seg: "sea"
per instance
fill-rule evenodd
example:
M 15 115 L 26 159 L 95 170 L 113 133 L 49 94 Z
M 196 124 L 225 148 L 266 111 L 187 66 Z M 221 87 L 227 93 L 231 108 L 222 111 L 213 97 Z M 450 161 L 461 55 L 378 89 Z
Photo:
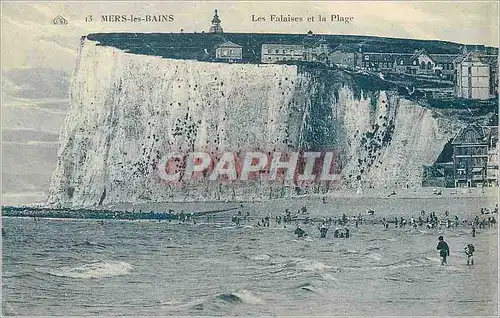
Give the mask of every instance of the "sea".
M 252 218 L 237 226 L 230 221 L 235 211 L 218 214 L 211 219 L 200 217 L 195 222 L 163 221 L 138 221 L 67 219 L 2 218 L 2 305 L 3 315 L 87 316 L 138 315 L 171 316 L 339 316 L 410 315 L 415 316 L 498 315 L 498 226 L 477 230 L 476 237 L 471 237 L 471 226 L 461 224 L 456 228 L 428 229 L 424 227 L 395 228 L 393 223 L 387 229 L 375 222 L 383 217 L 418 217 L 421 210 L 441 216 L 449 209 L 450 216 L 459 215 L 459 220 L 490 217 L 479 213 L 480 207 L 493 208 L 492 200 L 485 198 L 431 198 L 405 198 L 332 199 L 325 203 L 315 199 L 244 204 L 240 209 L 243 215 L 249 212 Z M 307 206 L 310 217 L 338 217 L 347 211 L 349 216 L 361 214 L 365 222 L 357 226 L 350 224 L 351 238 L 333 238 L 334 224 L 325 238 L 321 239 L 316 225 L 302 224 L 302 228 L 309 234 L 307 239 L 299 239 L 294 235 L 295 225 L 275 224 L 274 217 L 289 207 L 293 212 L 302 205 Z M 442 234 L 452 250 L 446 266 L 441 266 L 437 246 L 437 236 Z M 475 247 L 475 264 L 467 267 L 464 247 L 471 242 Z M 271 214 L 270 227 L 257 227 L 258 218 Z M 377 212 L 372 216 L 366 214 L 367 207 Z

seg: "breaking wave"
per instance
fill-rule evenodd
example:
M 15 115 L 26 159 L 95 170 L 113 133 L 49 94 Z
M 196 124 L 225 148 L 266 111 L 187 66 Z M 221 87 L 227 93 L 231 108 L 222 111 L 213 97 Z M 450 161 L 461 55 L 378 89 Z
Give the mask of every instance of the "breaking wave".
M 339 251 L 343 254 L 359 254 L 359 251 L 355 250 L 352 250 L 343 248 L 344 249 L 342 249 Z
M 333 267 L 323 263 L 314 261 L 305 261 L 300 264 L 301 269 L 305 270 L 306 271 L 324 271 L 325 269 L 329 269 Z
M 77 278 L 83 279 L 96 278 L 104 278 L 125 275 L 129 274 L 133 267 L 129 263 L 120 261 L 111 261 L 107 262 L 103 261 L 94 262 L 80 266 L 71 268 L 62 268 L 58 270 L 52 270 L 47 273 L 54 276 L 62 277 Z
M 351 270 L 362 270 L 385 269 L 394 270 L 399 269 L 421 267 L 434 266 L 436 262 L 440 262 L 439 258 L 431 257 L 426 257 L 424 258 L 419 258 L 407 259 L 387 264 L 383 264 L 372 266 L 368 266 L 356 267 L 352 266 L 348 267 L 344 267 L 344 269 Z M 379 261 L 384 259 L 380 254 L 376 253 L 368 253 L 364 256 Z M 394 280 L 389 278 L 386 280 Z
M 367 257 L 378 261 L 383 259 L 383 256 L 381 254 L 375 253 L 371 253 L 371 252 L 364 255 Z
M 266 254 L 261 254 L 259 255 L 253 255 L 247 256 L 247 258 L 252 260 L 259 261 L 263 261 L 270 260 L 272 257 L 270 255 Z

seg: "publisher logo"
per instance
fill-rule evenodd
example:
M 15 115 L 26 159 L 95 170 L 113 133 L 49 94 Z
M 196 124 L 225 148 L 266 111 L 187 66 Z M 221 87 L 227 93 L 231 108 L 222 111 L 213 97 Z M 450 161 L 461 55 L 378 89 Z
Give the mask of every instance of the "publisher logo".
M 51 21 L 53 23 L 51 24 L 58 25 L 67 25 L 68 23 L 68 21 L 63 17 L 59 15 L 57 16 Z

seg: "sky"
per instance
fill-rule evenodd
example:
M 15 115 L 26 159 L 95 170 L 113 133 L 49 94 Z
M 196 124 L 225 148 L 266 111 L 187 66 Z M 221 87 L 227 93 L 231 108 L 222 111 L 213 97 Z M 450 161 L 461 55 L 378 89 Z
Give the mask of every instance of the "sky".
M 68 90 L 75 65 L 81 36 L 98 32 L 181 32 L 207 32 L 210 26 L 214 10 L 218 9 L 224 31 L 244 33 L 305 33 L 310 30 L 318 34 L 345 34 L 449 41 L 467 44 L 480 44 L 498 47 L 498 2 L 352 2 L 313 2 L 309 1 L 275 2 L 226 1 L 222 2 L 163 2 L 145 1 L 137 2 L 97 1 L 75 2 L 12 2 L 2 1 L 1 37 L 2 101 L 2 204 L 17 205 L 44 201 L 47 197 L 50 178 L 56 166 L 59 132 L 64 121 L 69 103 Z M 139 22 L 101 22 L 101 16 L 113 14 L 141 16 L 148 15 L 173 15 L 174 21 L 153 23 Z M 317 21 L 319 15 L 328 16 L 354 17 L 350 23 Z M 271 15 L 280 16 L 302 17 L 302 22 L 284 22 L 270 21 Z M 65 25 L 54 25 L 51 20 L 60 15 L 69 22 Z M 262 16 L 266 21 L 253 21 Z M 92 22 L 84 20 L 92 15 Z M 314 17 L 314 21 L 308 21 L 307 17 Z
M 498 47 L 498 2 L 430 2 L 382 2 L 378 1 L 358 2 L 325 1 L 321 2 L 305 1 L 279 1 L 271 2 L 231 1 L 215 2 L 201 1 L 163 2 L 143 1 L 139 2 L 97 1 L 75 2 L 8 2 L 2 1 L 2 69 L 44 66 L 70 71 L 73 67 L 80 36 L 95 32 L 178 32 L 182 29 L 186 32 L 195 32 L 208 31 L 214 8 L 218 9 L 224 30 L 230 32 L 305 33 L 311 29 L 314 33 L 368 35 L 390 37 L 441 40 L 470 44 L 481 44 Z M 175 21 L 167 23 L 148 23 L 144 22 L 108 23 L 100 21 L 100 16 L 109 14 L 132 14 L 137 16 L 148 14 L 172 14 Z M 335 15 L 354 18 L 351 23 L 333 22 L 321 22 L 317 20 L 320 14 L 328 17 Z M 284 22 L 268 21 L 272 14 L 304 18 L 302 22 Z M 68 20 L 68 25 L 52 25 L 51 20 L 59 14 Z M 266 17 L 266 21 L 256 22 L 252 20 L 252 15 Z M 85 17 L 93 16 L 92 22 L 85 22 Z M 314 22 L 308 22 L 307 17 L 315 17 Z

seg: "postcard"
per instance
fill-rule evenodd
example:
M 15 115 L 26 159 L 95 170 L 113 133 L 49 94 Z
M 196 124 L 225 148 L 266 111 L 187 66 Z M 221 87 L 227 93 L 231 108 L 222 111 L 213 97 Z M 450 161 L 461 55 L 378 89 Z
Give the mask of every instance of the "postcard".
M 3 1 L 1 26 L 2 114 L 2 313 L 6 316 L 453 316 L 498 316 L 498 310 L 498 23 L 498 2 L 416 1 L 140 1 Z

